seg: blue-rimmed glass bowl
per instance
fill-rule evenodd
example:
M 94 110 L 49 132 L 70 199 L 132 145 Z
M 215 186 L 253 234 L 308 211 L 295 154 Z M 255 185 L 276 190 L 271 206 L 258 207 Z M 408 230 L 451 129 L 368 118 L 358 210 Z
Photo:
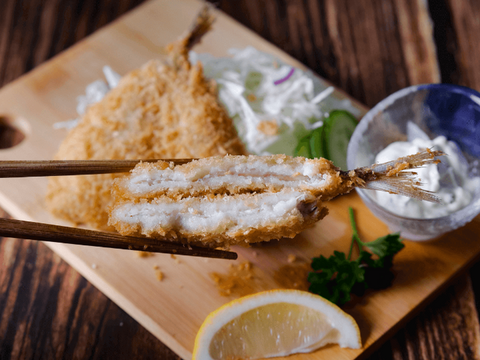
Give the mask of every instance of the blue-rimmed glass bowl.
M 471 89 L 459 86 L 444 84 L 429 84 L 413 86 L 403 89 L 391 95 L 379 103 L 365 115 L 357 127 L 349 143 L 347 158 L 348 169 L 372 165 L 377 154 L 391 143 L 398 141 L 407 141 L 407 122 L 413 122 L 432 139 L 443 134 L 447 139 L 456 142 L 468 163 L 469 177 L 480 177 L 480 93 Z M 375 193 L 371 191 L 358 189 L 357 191 L 364 202 L 375 215 L 387 224 L 392 231 L 400 231 L 403 237 L 413 240 L 423 240 L 432 239 L 464 225 L 469 222 L 480 213 L 480 188 L 475 191 L 473 199 L 469 205 L 447 216 L 430 219 L 407 218 L 395 214 L 395 209 L 387 209 L 379 205 L 375 200 Z

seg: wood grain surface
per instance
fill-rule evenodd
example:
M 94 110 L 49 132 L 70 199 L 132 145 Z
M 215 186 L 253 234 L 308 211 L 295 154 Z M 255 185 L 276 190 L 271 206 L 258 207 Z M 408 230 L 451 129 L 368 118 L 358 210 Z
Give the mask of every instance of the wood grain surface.
M 480 67 L 478 63 L 480 48 L 480 4 L 474 0 L 356 0 L 297 0 L 233 0 L 215 1 L 218 7 L 365 104 L 371 106 L 396 90 L 412 84 L 441 81 L 462 84 L 480 91 Z M 0 245 L 0 359 L 52 359 L 69 358 L 120 359 L 124 358 L 147 359 L 178 359 L 176 355 L 132 319 L 41 243 L 2 238 Z M 7 84 L 142 2 L 129 0 L 70 1 L 60 0 L 0 0 L 0 87 Z M 371 359 L 480 359 L 480 337 L 477 312 L 480 296 L 480 277 L 478 264 L 424 310 L 372 355 Z

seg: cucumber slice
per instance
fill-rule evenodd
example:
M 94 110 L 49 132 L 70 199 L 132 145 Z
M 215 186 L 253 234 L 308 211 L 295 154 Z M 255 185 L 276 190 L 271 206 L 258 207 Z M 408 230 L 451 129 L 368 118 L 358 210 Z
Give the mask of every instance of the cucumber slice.
M 310 134 L 301 139 L 298 144 L 294 152 L 294 156 L 301 156 L 307 158 L 312 158 L 312 156 L 310 150 Z
M 352 114 L 343 110 L 333 110 L 326 120 L 324 126 L 324 133 L 326 153 L 328 157 L 335 165 L 343 170 L 348 170 L 346 161 L 348 144 L 358 122 Z
M 313 131 L 310 138 L 310 151 L 313 158 L 327 157 L 327 153 L 325 145 L 325 125 L 322 126 L 314 130 Z

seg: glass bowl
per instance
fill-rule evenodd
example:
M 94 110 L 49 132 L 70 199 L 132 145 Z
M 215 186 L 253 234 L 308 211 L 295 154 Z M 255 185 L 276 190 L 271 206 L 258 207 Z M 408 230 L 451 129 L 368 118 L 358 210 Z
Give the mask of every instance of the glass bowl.
M 468 88 L 445 84 L 427 84 L 408 87 L 393 94 L 380 102 L 363 117 L 352 136 L 348 147 L 347 158 L 348 169 L 352 169 L 373 164 L 377 154 L 391 143 L 398 141 L 407 141 L 407 125 L 410 121 L 415 124 L 432 139 L 438 136 L 443 135 L 457 144 L 468 163 L 469 174 L 471 178 L 480 176 L 480 93 Z M 469 222 L 480 213 L 480 188 L 477 188 L 472 201 L 465 207 L 449 215 L 435 218 L 426 219 L 410 218 L 397 215 L 393 209 L 387 209 L 378 204 L 375 200 L 375 192 L 370 190 L 357 189 L 358 194 L 374 215 L 386 223 L 393 232 L 401 231 L 402 237 L 412 240 L 426 240 L 436 238 L 443 234 L 460 227 Z

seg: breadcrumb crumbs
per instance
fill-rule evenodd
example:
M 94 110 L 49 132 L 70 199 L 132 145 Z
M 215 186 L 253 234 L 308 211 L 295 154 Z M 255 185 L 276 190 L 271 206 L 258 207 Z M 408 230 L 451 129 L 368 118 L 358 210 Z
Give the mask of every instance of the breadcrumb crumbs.
M 137 254 L 137 256 L 141 258 L 145 258 L 149 257 L 154 256 L 154 253 L 146 251 L 138 251 Z
M 267 135 L 273 136 L 278 134 L 279 127 L 277 122 L 274 118 L 273 120 L 269 120 L 261 121 L 257 126 L 257 130 Z
M 250 262 L 246 261 L 237 265 L 229 264 L 229 272 L 226 274 L 221 274 L 214 272 L 210 274 L 210 276 L 214 282 L 221 296 L 243 296 L 257 292 L 256 285 L 254 281 L 255 277 L 254 268 Z
M 390 166 L 387 168 L 387 172 L 386 176 L 390 177 L 391 176 L 395 176 L 402 171 L 406 169 L 410 168 L 410 164 L 407 162 L 403 162 L 401 163 L 397 163 L 393 164 L 395 165 L 394 167 Z
M 164 277 L 164 273 L 161 271 L 157 269 L 155 272 L 157 280 L 159 281 L 163 281 Z
M 308 279 L 307 281 L 308 273 L 312 270 L 309 263 L 304 263 L 294 264 L 290 264 L 282 266 L 277 270 L 275 272 L 273 277 L 278 286 L 287 289 L 308 290 L 309 286 Z
M 180 259 L 179 258 L 178 259 L 176 255 L 172 254 L 171 253 L 170 257 L 175 260 L 176 263 L 179 264 L 181 263 Z

